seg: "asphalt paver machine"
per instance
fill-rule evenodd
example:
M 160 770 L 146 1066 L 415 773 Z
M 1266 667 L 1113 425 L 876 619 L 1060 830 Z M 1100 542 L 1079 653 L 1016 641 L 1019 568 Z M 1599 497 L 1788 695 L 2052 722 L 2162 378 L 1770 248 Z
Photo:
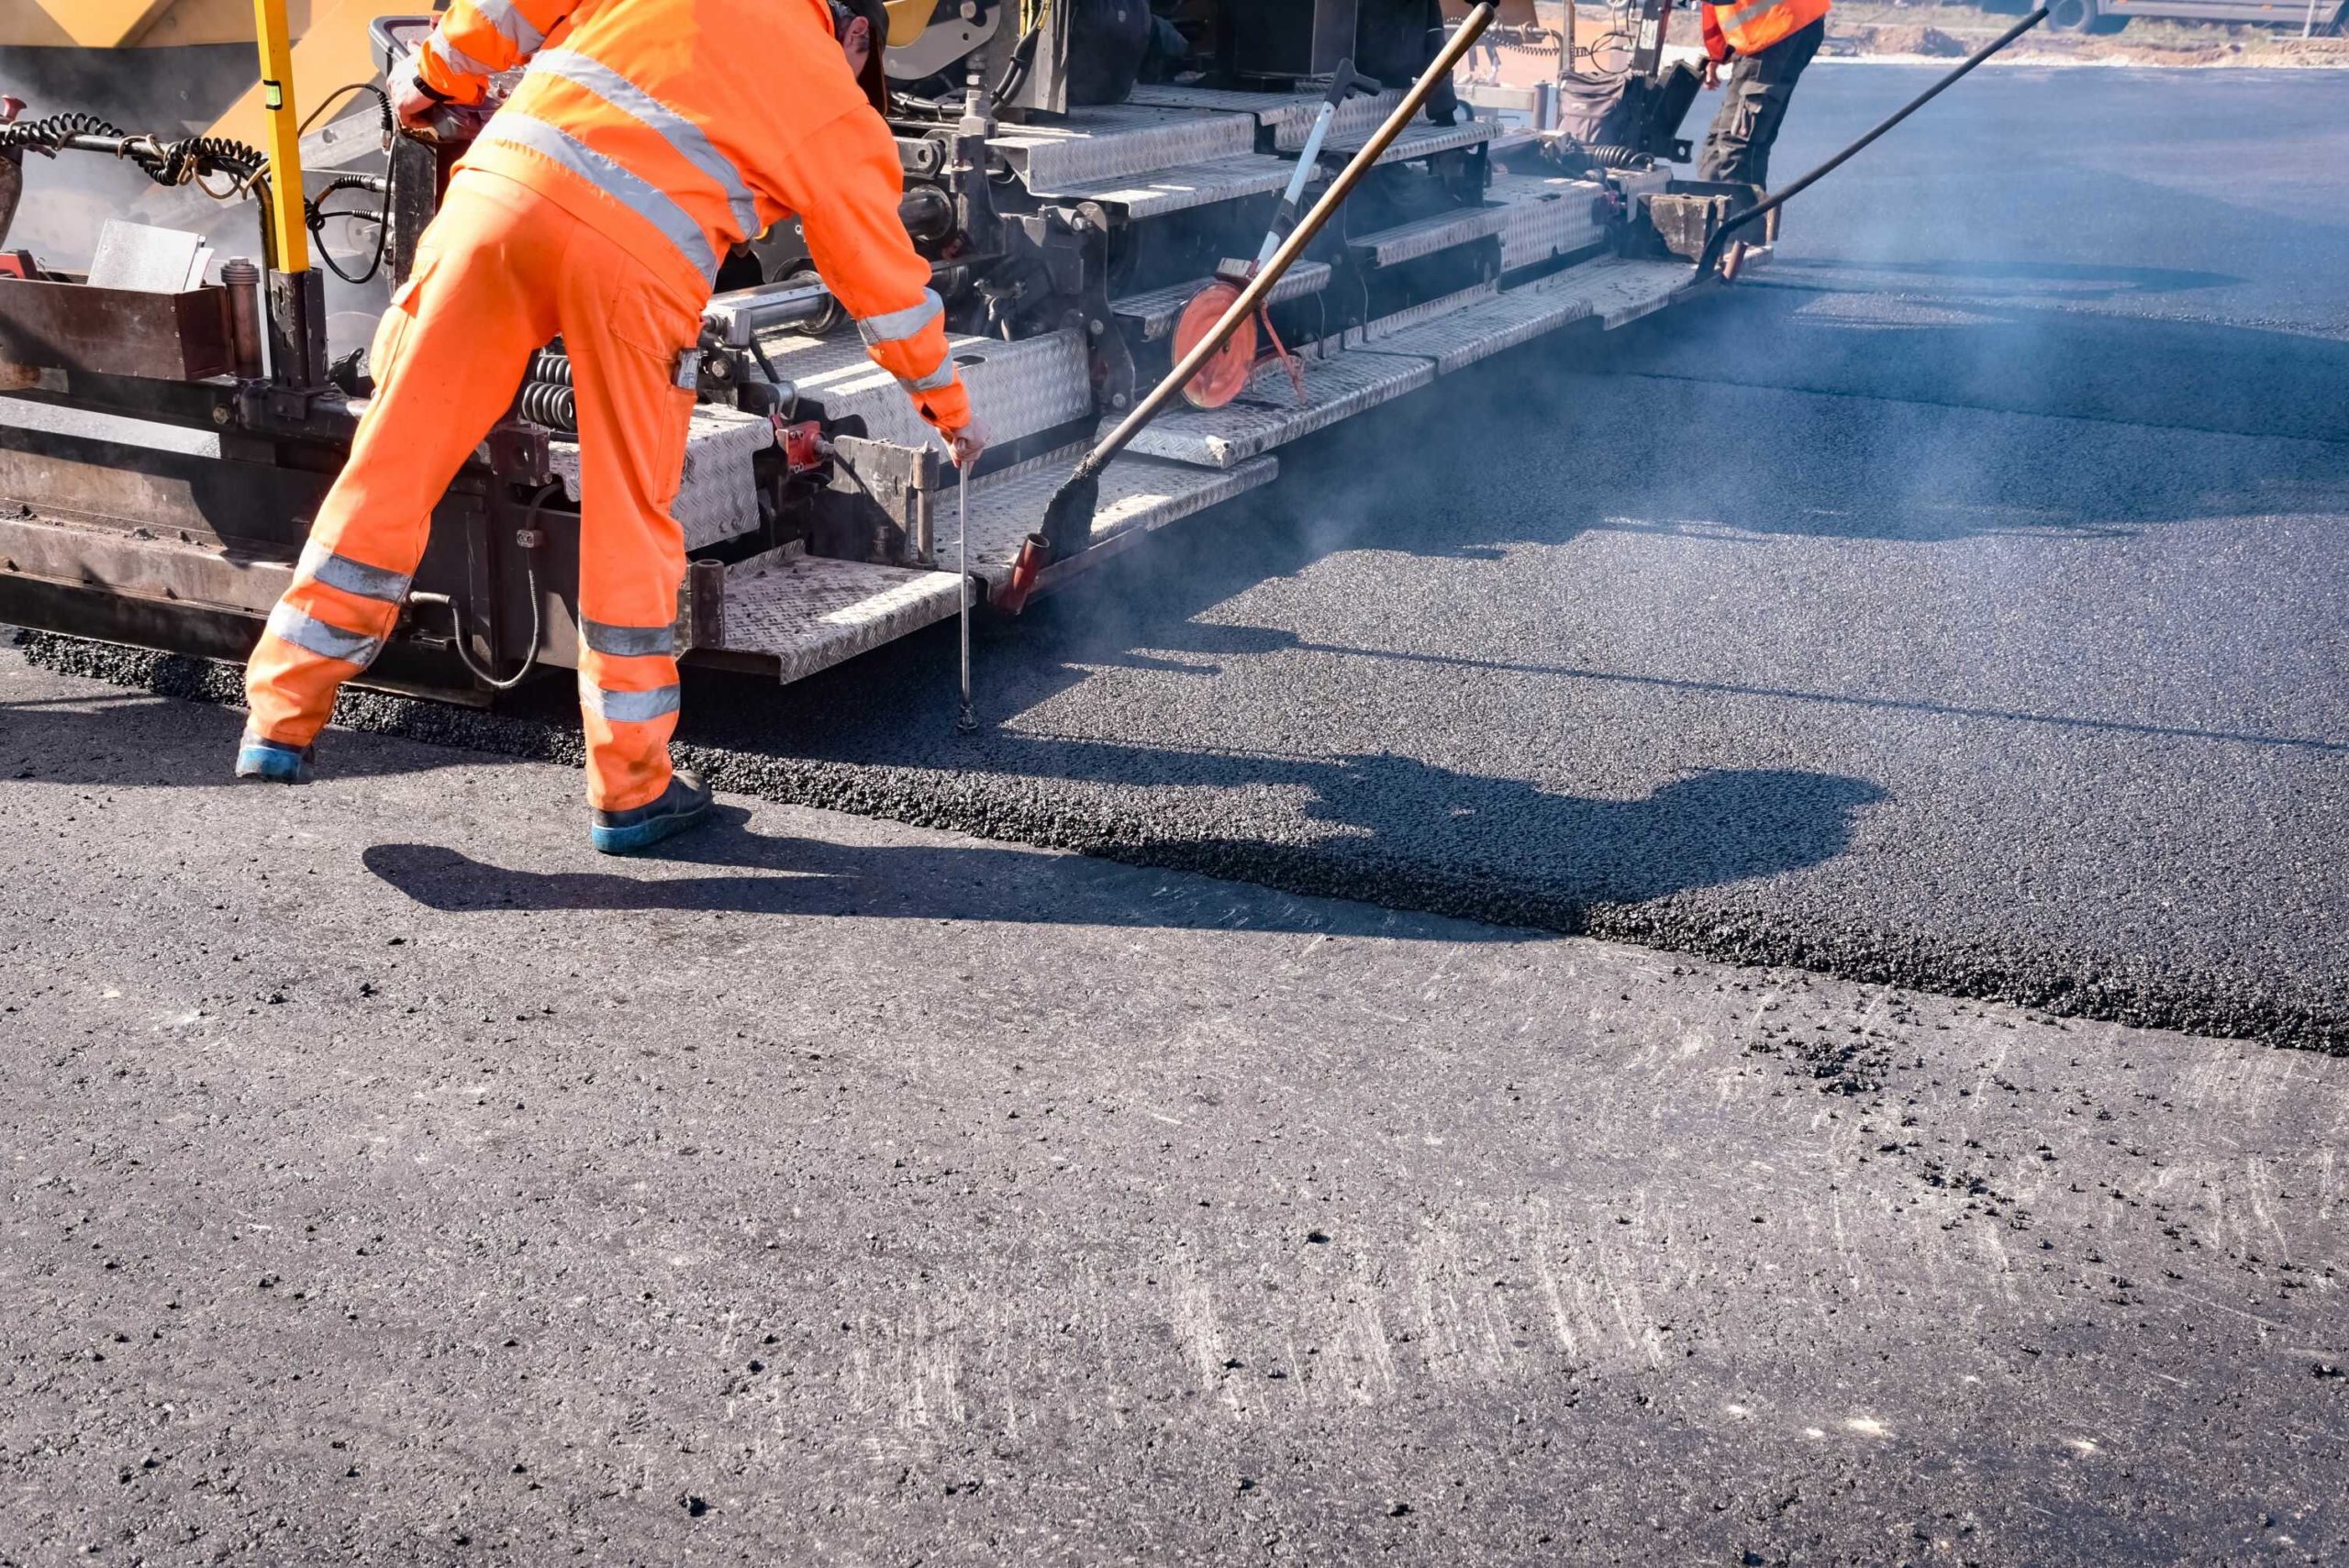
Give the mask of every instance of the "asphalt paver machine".
M 960 477 L 826 291 L 787 224 L 731 257 L 703 321 L 698 396 L 676 510 L 690 554 L 677 619 L 685 662 L 794 681 L 981 604 L 1048 592 L 1152 531 L 1273 481 L 1281 446 L 1520 345 L 1618 328 L 1719 282 L 1706 247 L 1759 193 L 1679 178 L 1665 150 L 1589 146 L 1539 116 L 1488 114 L 1439 91 L 1266 299 L 1263 355 L 1205 406 L 1177 402 L 1105 469 L 1087 539 L 1057 540 L 1050 561 L 1008 595 L 1024 544 L 1089 444 L 1168 373 L 1186 308 L 1260 248 L 1308 156 L 1308 198 L 1358 152 L 1457 24 L 1435 0 L 895 0 L 885 58 L 906 192 L 901 213 L 947 305 L 953 353 L 993 441 L 978 472 Z M 9 106 L 0 155 L 0 621 L 184 652 L 241 658 L 284 585 L 370 393 L 363 353 L 329 349 L 327 265 L 398 284 L 456 151 L 395 134 L 373 100 L 303 137 L 282 39 L 262 48 L 269 145 L 124 129 L 63 105 Z M 551 344 L 434 515 L 430 547 L 374 682 L 473 700 L 574 662 L 579 462 L 566 358 Z M 6 217 L 71 159 L 116 158 L 217 217 L 206 230 L 114 225 L 84 272 L 5 249 Z M 372 18 L 378 67 L 417 46 L 431 17 Z M 339 255 L 334 236 L 358 232 L 372 256 Z

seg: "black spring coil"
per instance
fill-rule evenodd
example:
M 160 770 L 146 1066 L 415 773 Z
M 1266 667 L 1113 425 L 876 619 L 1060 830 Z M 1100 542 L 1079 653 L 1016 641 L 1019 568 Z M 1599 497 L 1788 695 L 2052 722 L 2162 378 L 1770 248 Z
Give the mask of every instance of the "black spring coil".
M 528 379 L 533 382 L 550 384 L 563 387 L 573 387 L 575 384 L 573 363 L 568 354 L 553 349 L 542 349 L 536 351 L 530 363 Z
M 576 434 L 579 428 L 575 393 L 570 387 L 534 380 L 524 384 L 517 402 L 517 411 L 524 418 L 561 433 Z
M 1572 150 L 1586 160 L 1591 168 L 1620 170 L 1644 167 L 1652 161 L 1648 155 L 1634 148 L 1615 144 L 1602 144 L 1595 146 L 1577 146 Z

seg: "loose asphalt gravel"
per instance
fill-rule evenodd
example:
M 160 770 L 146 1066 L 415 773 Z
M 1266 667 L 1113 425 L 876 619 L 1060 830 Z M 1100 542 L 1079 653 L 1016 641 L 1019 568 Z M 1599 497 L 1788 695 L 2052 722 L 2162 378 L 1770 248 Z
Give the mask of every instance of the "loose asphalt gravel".
M 1977 1563 L 2337 1562 L 2349 1553 L 2349 1311 L 2343 1307 L 2349 1059 L 2158 1033 L 1324 900 L 763 802 L 739 803 L 672 861 L 614 863 L 586 850 L 570 771 L 358 734 L 309 790 L 227 784 L 235 715 L 32 670 L 0 653 L 0 837 L 11 849 L 0 963 L 0 1563 L 279 1564 Z
M 1288 451 L 1275 490 L 1181 528 L 981 641 L 983 738 L 952 735 L 951 628 L 782 692 L 731 680 L 695 685 L 684 733 L 695 759 L 731 789 L 1279 886 L 2033 1004 L 2090 1017 L 2342 1048 L 2349 1033 L 2349 312 L 2338 282 L 2349 270 L 2349 75 L 2012 69 L 1976 76 L 1792 208 L 1777 264 L 1732 294 L 1599 339 L 1542 343 Z M 1807 83 L 1777 161 L 1804 168 L 1923 84 L 1921 69 L 1822 66 Z M 528 754 L 571 754 L 567 690 L 549 692 L 553 728 L 365 699 L 349 720 Z M 234 689 L 204 671 L 43 643 L 42 662 L 189 691 Z

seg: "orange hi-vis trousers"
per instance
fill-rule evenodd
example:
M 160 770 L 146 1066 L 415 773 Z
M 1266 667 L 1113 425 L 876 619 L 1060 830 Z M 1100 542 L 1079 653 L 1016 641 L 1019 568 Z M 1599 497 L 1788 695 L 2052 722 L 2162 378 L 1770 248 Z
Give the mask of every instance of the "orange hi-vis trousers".
M 340 685 L 367 667 L 389 636 L 428 540 L 431 511 L 463 464 L 509 407 L 533 352 L 560 334 L 573 365 L 582 462 L 579 677 L 592 806 L 621 811 L 659 798 L 672 775 L 668 751 L 680 702 L 673 631 L 685 562 L 682 533 L 670 513 L 680 482 L 694 392 L 677 386 L 679 352 L 696 344 L 704 302 L 529 186 L 485 171 L 460 171 L 421 242 L 414 269 L 380 326 L 371 356 L 377 393 L 360 421 L 350 460 L 321 507 L 292 584 L 274 611 L 247 669 L 251 733 L 288 746 L 308 746 L 328 720 Z

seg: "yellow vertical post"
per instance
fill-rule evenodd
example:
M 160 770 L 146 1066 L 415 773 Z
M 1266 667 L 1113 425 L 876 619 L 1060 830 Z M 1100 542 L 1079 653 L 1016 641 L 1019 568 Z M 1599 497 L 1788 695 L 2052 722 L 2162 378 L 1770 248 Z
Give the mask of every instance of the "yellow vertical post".
M 308 272 L 310 263 L 304 212 L 304 188 L 299 146 L 299 122 L 292 82 L 291 44 L 285 0 L 254 0 L 270 173 L 270 230 L 274 250 L 275 270 L 290 274 Z

